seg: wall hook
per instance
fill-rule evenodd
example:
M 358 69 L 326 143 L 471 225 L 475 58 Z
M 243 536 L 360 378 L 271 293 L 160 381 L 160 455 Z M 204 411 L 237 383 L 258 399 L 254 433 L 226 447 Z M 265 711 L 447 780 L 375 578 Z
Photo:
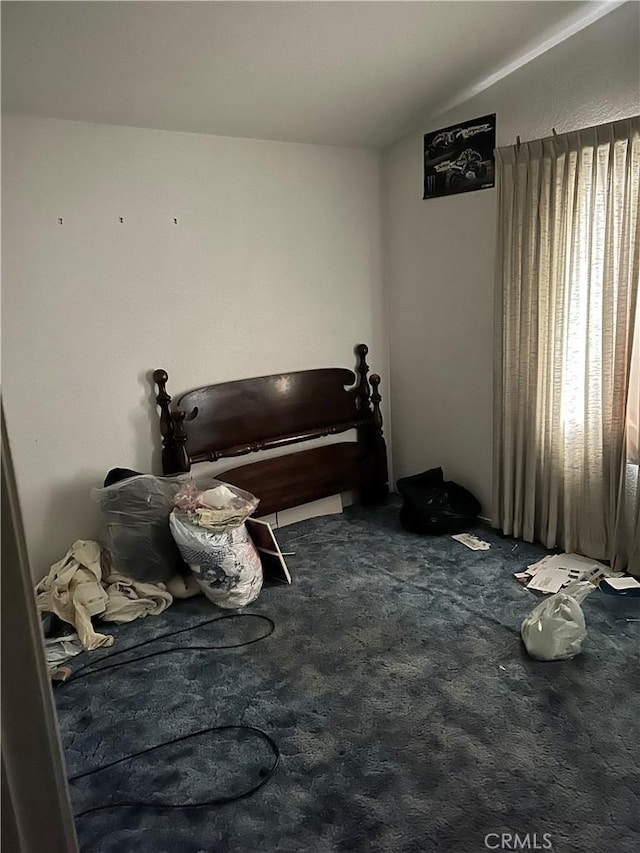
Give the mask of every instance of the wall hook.
M 63 225 L 63 219 L 62 217 L 58 217 L 58 223 L 59 225 Z
M 178 221 L 177 217 L 174 217 L 173 220 L 174 224 L 178 225 Z
M 119 218 L 119 222 L 122 224 L 124 221 L 123 217 L 121 215 Z

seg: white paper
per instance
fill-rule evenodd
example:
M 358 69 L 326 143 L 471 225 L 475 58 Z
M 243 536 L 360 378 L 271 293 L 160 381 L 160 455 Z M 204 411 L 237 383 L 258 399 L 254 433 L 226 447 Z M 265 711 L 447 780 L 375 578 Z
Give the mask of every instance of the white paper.
M 592 568 L 583 571 L 579 580 L 589 581 L 593 581 L 600 577 L 602 577 L 603 573 L 602 567 L 598 564 L 593 564 Z
M 528 567 L 527 572 L 533 576 L 543 569 L 558 569 L 568 571 L 568 580 L 591 580 L 609 571 L 606 566 L 593 559 L 576 554 L 570 553 L 569 554 L 547 555 L 537 562 Z
M 599 567 L 605 572 L 606 566 L 591 558 L 575 554 L 560 554 L 554 555 L 553 559 L 558 567 L 569 569 L 577 569 L 583 571 L 591 570 L 595 565 Z
M 527 589 L 533 589 L 547 593 L 555 593 L 559 591 L 564 584 L 568 583 L 571 579 L 568 570 L 555 567 L 544 567 L 537 572 L 527 586 Z
M 613 588 L 617 590 L 634 589 L 640 588 L 640 584 L 634 577 L 626 577 L 618 578 L 608 577 L 606 579 L 606 583 Z
M 462 534 L 452 535 L 452 539 L 454 539 L 472 550 L 486 550 L 490 549 L 490 544 L 469 533 L 460 533 Z
M 527 574 L 532 576 L 538 571 L 546 565 L 547 565 L 552 558 L 551 555 L 547 555 L 535 563 L 528 566 L 527 569 Z
M 341 494 L 337 494 L 332 496 L 277 512 L 277 527 L 280 528 L 308 519 L 321 516 L 333 514 L 341 514 L 343 511 L 343 503 Z

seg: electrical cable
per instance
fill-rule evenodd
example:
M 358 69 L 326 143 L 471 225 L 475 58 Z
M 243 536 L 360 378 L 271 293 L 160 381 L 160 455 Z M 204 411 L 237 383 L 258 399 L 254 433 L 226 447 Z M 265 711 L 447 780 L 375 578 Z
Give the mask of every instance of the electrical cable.
M 255 643 L 271 635 L 275 629 L 275 623 L 270 618 L 260 614 L 240 613 L 232 613 L 204 621 L 188 627 L 154 637 L 106 656 L 99 661 L 92 661 L 75 671 L 71 671 L 71 679 L 59 682 L 59 686 L 71 684 L 82 678 L 150 658 L 171 653 L 189 651 L 207 651 L 237 648 Z M 109 768 L 165 747 L 216 731 L 244 730 L 254 732 L 269 744 L 274 756 L 274 762 L 269 769 L 260 769 L 260 780 L 245 791 L 235 795 L 214 798 L 209 800 L 192 803 L 160 803 L 140 801 L 120 802 L 95 806 L 74 814 L 75 819 L 100 811 L 125 807 L 160 809 L 186 809 L 203 808 L 224 805 L 250 796 L 265 784 L 274 774 L 279 764 L 280 752 L 276 743 L 267 733 L 257 727 L 245 725 L 222 725 L 211 727 L 160 743 L 93 769 L 87 770 L 69 777 L 67 782 L 72 783 L 105 770 Z M 212 623 L 228 619 L 248 617 L 260 619 L 268 623 L 269 628 L 267 633 L 247 641 L 216 646 L 177 646 L 127 660 L 114 663 L 94 669 L 97 664 L 155 642 L 188 632 Z
M 259 781 L 247 790 L 239 794 L 214 798 L 209 800 L 192 803 L 178 803 L 139 801 L 119 802 L 95 806 L 74 814 L 76 820 L 86 815 L 100 811 L 118 808 L 179 809 L 191 809 L 211 807 L 227 804 L 249 797 L 262 787 L 274 774 L 279 764 L 280 752 L 276 743 L 267 733 L 257 727 L 244 725 L 228 725 L 211 727 L 155 745 L 97 768 L 69 777 L 68 782 L 72 783 L 80 779 L 97 773 L 119 764 L 152 752 L 158 749 L 215 731 L 232 730 L 241 730 L 255 732 L 268 743 L 274 753 L 274 762 L 268 770 L 261 769 Z
M 260 614 L 242 613 L 232 613 L 204 621 L 188 627 L 154 637 L 108 655 L 96 661 L 91 661 L 74 671 L 71 667 L 71 678 L 59 682 L 59 685 L 67 685 L 87 676 L 168 653 L 188 651 L 207 651 L 237 648 L 255 643 L 270 636 L 275 631 L 275 623 L 270 618 Z M 249 617 L 262 620 L 269 624 L 269 630 L 265 634 L 250 640 L 239 643 L 214 646 L 210 645 L 202 646 L 177 646 L 173 648 L 162 650 L 127 660 L 92 669 L 103 661 L 111 659 L 146 645 L 171 637 L 191 631 L 209 624 L 227 619 L 244 618 Z M 84 671 L 84 675 L 78 674 Z

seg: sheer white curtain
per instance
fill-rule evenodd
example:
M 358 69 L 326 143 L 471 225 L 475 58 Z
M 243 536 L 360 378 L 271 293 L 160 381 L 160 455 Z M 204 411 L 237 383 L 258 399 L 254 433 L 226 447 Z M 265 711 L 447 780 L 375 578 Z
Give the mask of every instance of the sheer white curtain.
M 637 416 L 637 373 L 631 369 L 637 307 L 640 264 L 640 117 L 498 150 L 497 343 L 496 354 L 494 429 L 494 525 L 512 535 L 611 561 L 640 573 L 640 488 L 637 465 L 632 464 Z
M 635 336 L 633 345 L 629 385 L 629 393 L 627 405 L 627 461 L 640 466 L 640 295 L 637 299 L 636 308 Z

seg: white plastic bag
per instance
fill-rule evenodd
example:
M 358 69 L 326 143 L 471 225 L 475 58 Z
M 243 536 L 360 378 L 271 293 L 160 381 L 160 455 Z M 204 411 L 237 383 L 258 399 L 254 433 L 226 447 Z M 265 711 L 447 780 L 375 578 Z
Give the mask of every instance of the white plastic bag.
M 587 634 L 585 621 L 580 602 L 589 594 L 594 591 L 595 586 L 588 582 L 576 581 L 568 585 L 561 591 L 544 600 L 534 608 L 523 621 L 521 627 L 521 636 L 529 656 L 534 659 L 546 661 L 563 660 L 573 658 L 581 652 L 582 643 Z
M 235 608 L 244 606 L 256 599 L 262 587 L 263 578 L 261 560 L 244 524 L 216 533 L 189 521 L 186 517 L 175 511 L 170 514 L 170 526 L 171 532 L 183 558 L 190 567 L 197 583 L 204 595 L 215 604 L 224 608 Z

